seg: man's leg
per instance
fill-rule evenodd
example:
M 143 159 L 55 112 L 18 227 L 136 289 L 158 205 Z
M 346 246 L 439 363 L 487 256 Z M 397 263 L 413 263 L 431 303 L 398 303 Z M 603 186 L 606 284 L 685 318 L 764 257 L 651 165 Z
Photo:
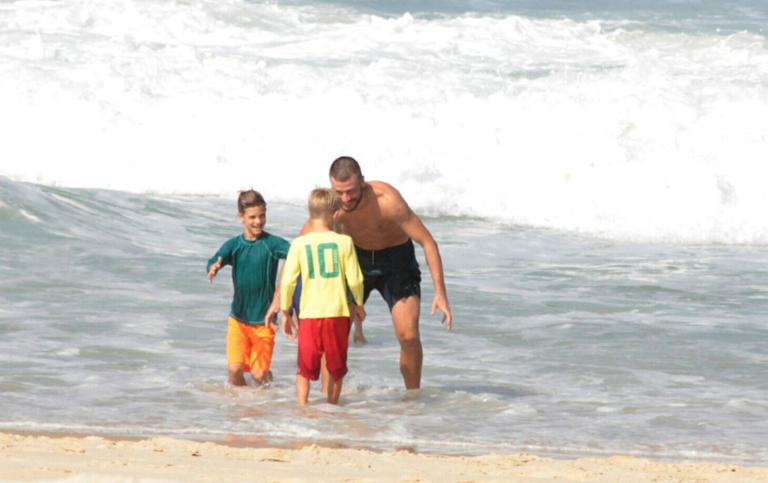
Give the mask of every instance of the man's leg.
M 391 312 L 393 326 L 401 348 L 400 359 L 400 369 L 407 389 L 416 389 L 420 387 L 423 357 L 419 331 L 420 298 L 414 295 L 400 300 L 395 303 Z

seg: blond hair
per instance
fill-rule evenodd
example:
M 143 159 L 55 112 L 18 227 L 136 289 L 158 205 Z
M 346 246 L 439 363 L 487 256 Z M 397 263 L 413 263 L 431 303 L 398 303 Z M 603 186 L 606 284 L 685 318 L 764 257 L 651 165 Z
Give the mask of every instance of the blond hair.
M 314 219 L 321 218 L 332 215 L 334 211 L 338 209 L 339 203 L 338 197 L 334 191 L 324 188 L 316 188 L 310 192 L 308 199 L 308 208 L 310 217 Z

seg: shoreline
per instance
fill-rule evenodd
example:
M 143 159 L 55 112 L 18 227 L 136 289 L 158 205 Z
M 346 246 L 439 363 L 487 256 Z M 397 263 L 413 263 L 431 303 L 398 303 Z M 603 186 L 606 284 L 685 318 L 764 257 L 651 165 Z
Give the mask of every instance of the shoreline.
M 619 455 L 625 457 L 645 460 L 656 463 L 676 464 L 681 463 L 706 465 L 710 464 L 748 468 L 768 468 L 768 462 L 764 463 L 758 460 L 710 456 L 678 456 L 636 451 L 587 450 L 567 448 L 550 449 L 542 447 L 520 447 L 502 448 L 487 446 L 479 446 L 469 449 L 455 451 L 419 448 L 418 444 L 385 445 L 358 441 L 348 444 L 335 440 L 305 438 L 269 437 L 254 435 L 232 434 L 223 435 L 165 434 L 128 434 L 71 430 L 62 431 L 48 430 L 0 429 L 0 435 L 46 437 L 51 439 L 70 438 L 100 438 L 110 441 L 124 441 L 133 442 L 157 439 L 167 439 L 199 443 L 211 443 L 235 448 L 272 449 L 296 450 L 312 446 L 319 448 L 334 450 L 356 450 L 374 453 L 408 453 L 434 457 L 467 458 L 479 457 L 491 454 L 498 455 L 533 455 L 552 460 L 606 459 Z
M 625 455 L 561 459 L 523 453 L 467 456 L 424 454 L 408 450 L 381 451 L 305 444 L 298 441 L 286 446 L 276 446 L 260 439 L 237 438 L 221 441 L 197 441 L 165 437 L 121 437 L 58 433 L 8 432 L 0 432 L 0 481 L 17 481 L 160 482 L 177 481 L 181 482 L 270 481 L 438 481 L 442 483 L 453 481 L 597 481 L 602 482 L 631 481 L 768 482 L 768 467 L 689 461 L 665 462 Z

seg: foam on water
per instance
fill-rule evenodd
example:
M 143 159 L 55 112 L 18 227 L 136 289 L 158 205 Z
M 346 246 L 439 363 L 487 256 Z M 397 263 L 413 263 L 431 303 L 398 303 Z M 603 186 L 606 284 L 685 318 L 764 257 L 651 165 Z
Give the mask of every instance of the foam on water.
M 227 194 L 253 184 L 273 200 L 301 202 L 310 187 L 326 183 L 327 164 L 339 154 L 352 154 L 362 162 L 367 178 L 390 180 L 424 214 L 469 216 L 629 239 L 761 244 L 768 242 L 768 220 L 762 215 L 768 196 L 762 182 L 767 176 L 768 128 L 763 120 L 768 104 L 768 50 L 762 33 L 671 32 L 633 21 L 530 18 L 515 15 L 383 16 L 327 5 L 304 6 L 234 1 L 154 2 L 123 0 L 54 3 L 32 0 L 0 6 L 0 130 L 6 134 L 0 148 L 0 175 L 53 185 L 119 189 L 135 192 Z

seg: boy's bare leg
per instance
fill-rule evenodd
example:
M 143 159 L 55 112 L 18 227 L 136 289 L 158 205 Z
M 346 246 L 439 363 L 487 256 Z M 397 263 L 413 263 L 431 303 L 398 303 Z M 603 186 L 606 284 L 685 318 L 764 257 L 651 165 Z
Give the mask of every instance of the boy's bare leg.
M 327 393 L 327 401 L 332 404 L 338 404 L 339 399 L 342 387 L 343 378 L 336 380 L 329 376 L 330 382 Z
M 272 374 L 271 370 L 263 371 L 257 368 L 255 368 L 250 372 L 255 382 L 259 384 L 263 384 L 268 383 L 272 381 Z
M 297 373 L 296 380 L 296 387 L 297 401 L 299 405 L 305 405 L 308 403 L 309 385 L 309 380 Z
M 243 365 L 238 363 L 239 364 L 230 364 L 228 367 L 228 381 L 230 385 L 237 386 L 245 386 L 246 382 L 244 376 L 244 369 Z
M 364 336 L 362 326 L 362 321 L 354 320 L 354 325 L 353 342 L 357 345 L 363 345 L 367 343 L 367 341 Z
M 331 378 L 328 370 L 326 364 L 326 358 L 324 353 L 321 358 L 321 384 L 323 393 L 327 394 L 329 390 L 329 386 Z
M 401 348 L 400 357 L 400 370 L 407 389 L 418 389 L 420 386 L 423 356 L 419 330 L 420 298 L 415 296 L 410 296 L 396 302 L 391 313 L 394 329 Z

